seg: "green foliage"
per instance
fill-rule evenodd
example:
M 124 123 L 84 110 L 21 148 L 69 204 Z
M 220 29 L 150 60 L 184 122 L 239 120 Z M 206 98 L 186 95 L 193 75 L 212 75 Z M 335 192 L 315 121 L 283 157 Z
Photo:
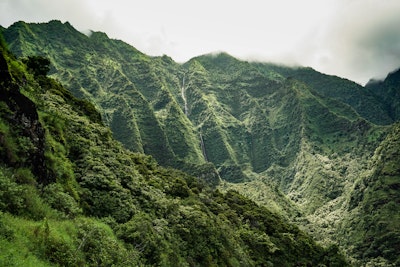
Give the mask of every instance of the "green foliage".
M 52 76 L 67 86 L 67 90 L 58 82 L 45 76 L 28 74 L 26 66 L 8 54 L 4 56 L 6 65 L 2 73 L 8 83 L 2 92 L 22 92 L 32 100 L 46 132 L 42 147 L 35 143 L 25 123 L 15 123 L 16 110 L 2 97 L 0 128 L 0 153 L 4 167 L 3 192 L 1 209 L 16 216 L 44 221 L 44 217 L 70 222 L 80 217 L 93 217 L 91 223 L 107 222 L 111 229 L 93 235 L 105 240 L 114 240 L 133 255 L 136 264 L 195 266 L 199 265 L 240 266 L 264 265 L 289 266 L 300 264 L 337 266 L 346 265 L 338 254 L 343 249 L 356 266 L 363 264 L 397 264 L 398 223 L 396 195 L 398 170 L 396 132 L 386 137 L 389 127 L 375 126 L 391 124 L 396 107 L 396 75 L 379 90 L 389 90 L 387 94 L 382 91 L 371 94 L 371 90 L 343 79 L 322 74 L 308 68 L 293 68 L 240 61 L 226 54 L 200 56 L 180 66 L 167 57 L 149 57 L 120 41 L 110 39 L 103 33 L 94 33 L 88 37 L 74 30 L 71 25 L 53 21 L 47 24 L 18 23 L 3 31 L 15 54 L 26 56 L 43 53 L 52 61 Z M 109 252 L 95 258 L 79 254 L 79 264 L 116 264 L 122 258 Z M 297 228 L 269 210 L 280 211 L 324 244 L 338 243 L 325 250 Z M 45 172 L 41 176 L 34 170 L 31 157 L 44 149 Z M 53 242 L 65 255 L 64 265 L 70 264 L 68 251 L 80 245 L 79 240 L 65 245 L 58 239 Z M 216 193 L 198 178 L 217 186 L 221 179 L 232 183 L 222 183 L 227 195 Z M 99 244 L 93 240 L 86 253 L 101 253 Z M 257 201 L 264 209 L 228 189 L 233 188 Z M 164 166 L 176 167 L 192 175 L 158 166 L 157 161 Z M 7 202 L 19 208 L 13 213 Z M 112 136 L 121 142 L 130 152 L 113 140 Z M 102 119 L 114 133 L 102 125 Z M 14 199 L 20 193 L 22 200 Z M 152 155 L 145 156 L 131 151 Z
M 1 169 L 0 176 L 0 186 L 1 190 L 0 197 L 0 210 L 6 212 L 16 215 L 22 216 L 28 218 L 40 220 L 47 216 L 53 216 L 53 211 L 45 204 L 40 196 L 38 191 L 30 184 L 25 185 L 17 183 L 16 178 L 18 179 L 22 172 L 20 170 L 16 170 L 17 175 L 13 175 L 9 170 L 5 170 Z
M 139 129 L 134 115 L 127 105 L 126 100 L 118 98 L 114 104 L 120 107 L 113 113 L 113 117 L 110 124 L 110 127 L 113 132 L 113 135 L 116 140 L 120 140 L 123 145 L 133 151 L 143 153 L 143 146 Z
M 73 218 L 78 215 L 82 213 L 82 210 L 76 200 L 72 196 L 65 192 L 64 188 L 59 183 L 53 183 L 55 184 L 50 184 L 46 186 L 43 190 L 43 194 L 42 196 L 45 202 L 49 204 L 52 208 L 63 213 L 67 218 Z
M 92 103 L 86 100 L 77 98 L 78 97 L 73 96 L 71 92 L 65 89 L 60 83 L 53 79 L 44 76 L 40 76 L 38 80 L 42 89 L 42 90 L 49 91 L 54 94 L 60 96 L 64 101 L 68 103 L 80 114 L 86 116 L 94 122 L 102 124 L 101 116 Z
M 382 102 L 377 99 L 370 91 L 360 85 L 345 79 L 338 77 L 320 73 L 308 67 L 291 68 L 279 65 L 263 64 L 257 64 L 261 71 L 273 70 L 277 72 L 285 78 L 293 78 L 303 82 L 310 86 L 313 91 L 317 94 L 328 98 L 338 100 L 343 103 L 350 105 L 356 112 L 369 121 L 379 125 L 387 125 L 393 122 L 385 108 Z
M 21 210 L 24 208 L 23 199 L 21 196 L 24 190 L 23 187 L 12 181 L 9 176 L 5 175 L 1 170 L 0 175 L 0 210 L 3 211 L 16 212 Z
M 3 122 L 1 120 L 0 123 L 0 131 L 2 138 L 2 140 L 0 140 L 1 144 L 0 151 L 3 161 L 7 161 L 11 163 L 16 162 L 19 160 L 18 155 L 18 147 L 16 143 L 16 141 L 12 136 L 12 134 L 9 126 Z
M 391 263 L 397 265 L 400 261 L 396 252 L 400 247 L 400 236 L 398 232 L 400 225 L 400 212 L 398 204 L 400 200 L 398 192 L 399 186 L 400 168 L 399 145 L 400 143 L 400 128 L 398 124 L 394 124 L 386 138 L 383 140 L 373 156 L 372 172 L 360 178 L 355 186 L 350 199 L 349 209 L 361 219 L 357 221 L 353 218 L 349 218 L 346 225 L 350 229 L 349 232 L 355 241 L 353 251 L 356 256 L 363 264 L 367 264 L 372 259 L 376 259 L 377 262 L 383 261 L 387 264 Z
M 135 250 L 139 251 L 145 261 L 150 265 L 155 265 L 162 262 L 162 257 L 166 257 L 160 254 L 171 252 L 166 248 L 167 244 L 168 243 L 164 240 L 164 236 L 160 233 L 156 232 L 153 224 L 152 219 L 148 214 L 144 213 L 139 213 L 134 215 L 130 221 L 118 227 L 117 232 L 118 236 L 127 243 L 131 245 Z M 167 257 L 171 257 L 169 254 Z
M 143 265 L 180 266 L 251 266 L 275 263 L 282 266 L 310 262 L 330 262 L 320 257 L 325 250 L 313 243 L 309 237 L 270 211 L 233 192 L 223 195 L 211 189 L 201 180 L 181 171 L 159 166 L 154 158 L 126 150 L 121 144 L 112 139 L 110 130 L 91 118 L 92 113 L 81 112 L 80 102 L 70 95 L 61 85 L 47 77 L 37 77 L 27 76 L 29 86 L 36 84 L 34 88 L 28 88 L 33 101 L 32 108 L 38 116 L 36 124 L 41 126 L 44 132 L 40 145 L 21 134 L 29 129 L 30 124 L 22 124 L 18 127 L 12 127 L 10 117 L 15 112 L 3 105 L 1 132 L 5 138 L 4 147 L 11 149 L 16 156 L 13 161 L 4 161 L 0 169 L 0 227 L 0 248 L 5 248 L 0 254 L 0 262 L 10 266 L 23 264 L 28 260 L 38 266 L 138 266 Z M 40 177 L 23 152 L 29 151 L 34 157 L 39 153 L 38 148 L 42 149 L 45 170 L 44 177 Z M 204 164 L 197 174 L 217 175 L 212 164 Z M 267 248 L 269 253 L 260 253 Z M 311 251 L 304 255 L 304 250 Z
M 29 56 L 24 62 L 26 65 L 29 71 L 33 73 L 33 75 L 38 76 L 45 76 L 50 70 L 50 61 L 49 59 L 42 56 Z
M 139 264 L 137 252 L 133 250 L 128 251 L 119 240 L 116 239 L 112 230 L 108 226 L 98 222 L 87 219 L 82 219 L 77 221 L 77 240 L 79 244 L 76 250 L 84 257 L 84 261 L 80 264 L 90 266 L 109 266 L 113 265 L 120 266 L 134 266 Z
M 39 222 L 32 221 L 20 218 L 16 218 L 5 214 L 1 214 L 0 220 L 2 227 L 2 232 L 0 238 L 0 246 L 3 250 L 0 254 L 0 264 L 8 266 L 98 266 L 135 266 L 140 265 L 136 252 L 127 250 L 115 237 L 111 229 L 103 223 L 91 219 L 81 218 L 75 220 L 61 221 L 45 219 Z

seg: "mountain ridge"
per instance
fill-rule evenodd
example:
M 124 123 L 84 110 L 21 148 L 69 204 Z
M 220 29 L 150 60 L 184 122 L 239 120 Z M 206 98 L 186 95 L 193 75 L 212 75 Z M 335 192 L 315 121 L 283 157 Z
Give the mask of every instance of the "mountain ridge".
M 290 68 L 270 64 L 241 61 L 225 53 L 199 56 L 179 65 L 166 56 L 160 57 L 149 57 L 121 41 L 107 39 L 105 35 L 95 33 L 92 39 L 80 33 L 72 33 L 77 38 L 62 38 L 44 25 L 15 26 L 2 30 L 13 52 L 20 56 L 42 53 L 54 63 L 50 74 L 61 81 L 76 96 L 92 100 L 100 111 L 105 124 L 111 126 L 114 136 L 131 150 L 150 154 L 163 165 L 176 167 L 205 179 L 224 190 L 232 188 L 264 205 L 272 207 L 301 226 L 324 243 L 339 243 L 356 265 L 374 261 L 382 255 L 393 263 L 397 260 L 384 253 L 384 246 L 376 254 L 363 254 L 369 241 L 357 238 L 364 231 L 363 227 L 355 228 L 353 237 L 358 240 L 356 249 L 351 248 L 351 243 L 342 242 L 346 237 L 345 227 L 349 221 L 354 221 L 355 215 L 347 211 L 346 206 L 366 206 L 379 195 L 373 194 L 372 200 L 365 202 L 358 197 L 360 188 L 352 185 L 359 183 L 359 177 L 368 178 L 368 170 L 373 162 L 370 157 L 380 146 L 392 129 L 394 120 L 383 97 L 371 89 L 338 77 L 321 74 L 309 68 Z M 53 21 L 53 28 L 64 27 L 71 31 L 70 26 Z M 37 38 L 27 38 L 29 32 L 34 32 Z M 396 106 L 396 99 L 392 99 L 392 106 Z M 40 40 L 47 40 L 46 45 Z
M 46 75 L 50 62 L 39 56 L 32 56 L 18 61 L 6 48 L 4 41 L 0 38 L 0 266 L 7 266 L 233 266 L 254 266 L 267 265 L 286 266 L 314 264 L 347 265 L 346 261 L 334 246 L 324 248 L 293 224 L 288 223 L 279 215 L 231 190 L 224 194 L 208 186 L 201 180 L 179 170 L 160 167 L 154 159 L 141 153 L 134 153 L 126 149 L 112 137 L 111 130 L 103 125 L 98 112 L 90 102 L 75 97 L 58 82 Z

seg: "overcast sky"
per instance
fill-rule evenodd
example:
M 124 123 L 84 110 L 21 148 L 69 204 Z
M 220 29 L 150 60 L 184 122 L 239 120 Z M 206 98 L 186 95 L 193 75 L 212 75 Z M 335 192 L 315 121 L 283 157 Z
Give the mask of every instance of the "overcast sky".
M 19 20 L 30 22 L 46 22 L 53 19 L 68 21 L 77 29 L 84 32 L 91 30 L 106 32 L 109 37 L 124 40 L 148 55 L 168 55 L 178 62 L 183 62 L 195 56 L 211 52 L 224 51 L 242 59 L 310 66 L 321 72 L 337 75 L 364 84 L 372 77 L 382 78 L 389 72 L 400 67 L 400 0 L 201 0 L 79 0 L 0 0 L 0 25 L 6 27 Z

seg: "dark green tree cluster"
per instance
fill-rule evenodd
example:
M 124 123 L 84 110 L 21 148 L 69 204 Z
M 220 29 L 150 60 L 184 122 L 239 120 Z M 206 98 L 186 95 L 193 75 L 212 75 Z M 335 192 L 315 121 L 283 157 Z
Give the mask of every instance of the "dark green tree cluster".
M 48 58 L 41 56 L 27 56 L 29 57 L 25 60 L 24 60 L 27 67 L 29 71 L 33 73 L 35 77 L 40 76 L 45 76 L 50 70 L 50 61 Z

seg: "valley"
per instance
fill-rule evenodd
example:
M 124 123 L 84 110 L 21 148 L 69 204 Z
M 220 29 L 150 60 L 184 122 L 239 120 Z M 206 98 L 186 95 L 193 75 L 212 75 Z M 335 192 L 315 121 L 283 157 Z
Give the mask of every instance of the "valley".
M 331 249 L 329 253 L 342 253 L 351 266 L 397 266 L 400 260 L 396 252 L 400 250 L 399 185 L 400 178 L 399 107 L 399 71 L 391 73 L 383 82 L 370 81 L 365 87 L 340 77 L 326 75 L 305 67 L 289 67 L 266 63 L 242 61 L 224 53 L 198 56 L 180 65 L 167 56 L 149 57 L 122 41 L 109 39 L 105 33 L 96 32 L 86 35 L 77 31 L 68 23 L 52 21 L 48 23 L 34 24 L 18 22 L 1 31 L 10 50 L 18 59 L 38 55 L 50 59 L 49 77 L 61 83 L 67 90 L 49 88 L 36 98 L 41 100 L 39 115 L 48 123 L 48 131 L 55 134 L 52 147 L 59 154 L 53 162 L 55 171 L 59 162 L 68 159 L 60 175 L 70 178 L 63 189 L 84 199 L 85 205 L 75 204 L 69 209 L 84 209 L 86 213 L 100 218 L 110 216 L 120 224 L 117 231 L 139 236 L 137 228 L 150 229 L 148 225 L 136 225 L 132 217 L 142 217 L 143 221 L 156 225 L 162 235 L 152 231 L 152 238 L 166 238 L 165 249 L 174 250 L 176 235 L 186 239 L 192 232 L 181 232 L 174 223 L 189 227 L 184 218 L 197 218 L 200 227 L 210 216 L 218 226 L 234 229 L 224 225 L 225 220 L 247 220 L 248 229 L 241 228 L 243 240 L 262 242 L 250 245 L 272 255 L 283 248 L 275 248 L 276 242 L 269 240 L 267 218 L 271 212 L 307 233 L 322 246 Z M 257 258 L 240 263 L 233 259 L 245 258 L 256 250 L 246 251 L 232 241 L 220 236 L 236 254 L 222 264 L 226 266 L 256 266 Z M 196 195 L 203 183 L 217 192 L 193 198 L 194 207 L 180 199 Z M 102 128 L 80 116 L 88 105 L 90 118 L 101 118 Z M 165 208 L 163 220 L 147 210 L 154 205 Z M 109 149 L 116 155 L 107 157 L 107 153 L 90 147 L 91 141 Z M 107 189 L 98 186 L 99 180 L 119 181 Z M 258 214 L 247 213 L 233 203 L 248 205 Z M 267 235 L 251 232 L 260 222 Z M 103 202 L 109 189 L 114 194 L 113 203 Z M 220 229 L 204 229 L 210 236 L 219 236 Z M 145 237 L 119 236 L 128 243 Z M 56 111 L 61 108 L 74 115 L 72 120 Z M 128 181 L 128 173 L 137 173 L 138 180 Z M 293 240 L 294 233 L 285 228 L 287 240 Z M 67 105 L 68 100 L 84 110 L 75 110 Z M 76 137 L 75 141 L 62 132 L 67 129 Z M 60 117 L 62 122 L 52 122 L 53 113 Z M 170 256 L 186 262 L 184 258 L 171 252 Z M 140 200 L 132 200 L 129 194 L 137 194 Z M 237 215 L 230 217 L 228 209 L 234 209 Z M 212 217 L 208 211 L 227 217 Z M 26 88 L 25 94 L 34 95 L 33 90 Z M 244 196 L 258 204 L 251 204 L 240 196 Z M 117 167 L 123 173 L 114 178 Z M 170 199 L 169 195 L 179 196 L 178 200 Z M 163 260 L 154 258 L 150 265 Z M 40 82 L 31 80 L 32 88 Z M 187 175 L 196 177 L 196 182 L 189 179 Z M 208 207 L 196 213 L 203 204 Z M 80 130 L 79 124 L 90 128 Z M 77 166 L 79 171 L 67 171 Z M 343 266 L 339 263 L 326 266 Z M 154 179 L 149 185 L 145 180 Z M 173 211 L 177 204 L 179 212 Z M 143 188 L 137 192 L 136 186 Z

